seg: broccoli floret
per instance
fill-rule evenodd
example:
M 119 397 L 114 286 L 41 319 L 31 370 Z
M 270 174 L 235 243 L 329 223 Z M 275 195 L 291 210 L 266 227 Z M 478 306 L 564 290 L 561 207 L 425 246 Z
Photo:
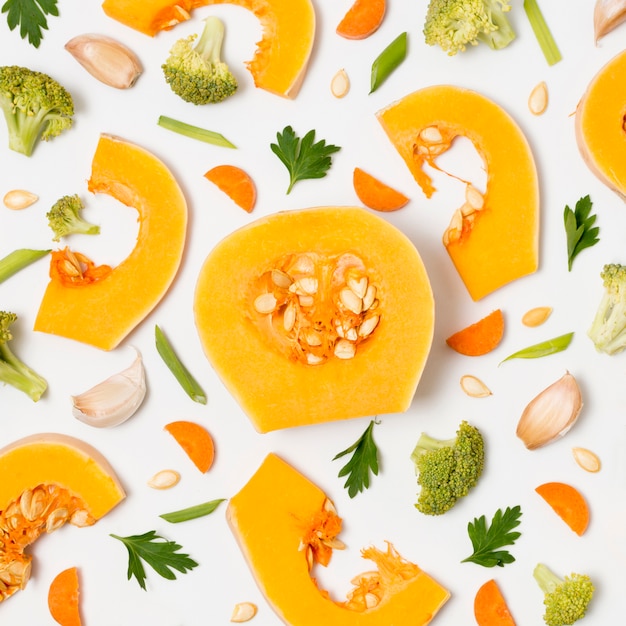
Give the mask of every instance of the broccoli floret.
M 462 421 L 454 438 L 446 440 L 439 440 L 422 433 L 412 453 L 411 457 L 414 462 L 420 488 L 416 508 L 421 512 L 428 515 L 440 515 L 452 508 L 459 498 L 466 496 L 472 487 L 476 485 L 482 473 L 484 465 L 484 440 L 479 430 L 465 421 Z
M 71 94 L 55 80 L 46 74 L 19 66 L 0 66 L 0 106 L 5 116 L 8 132 L 8 142 L 9 148 L 27 156 L 31 155 L 38 140 L 48 140 L 60 134 L 73 124 L 74 106 Z
M 13 338 L 10 328 L 17 318 L 16 314 L 4 311 L 0 311 L 0 381 L 10 385 L 25 393 L 34 401 L 38 401 L 47 387 L 47 381 L 27 366 L 19 359 L 14 354 L 9 347 L 9 343 Z
M 626 346 L 626 266 L 618 264 L 606 264 L 600 274 L 603 281 L 604 291 L 588 334 L 598 351 L 610 355 L 622 351 Z
M 426 15 L 423 31 L 427 45 L 438 45 L 451 56 L 459 52 L 465 51 L 467 44 L 476 45 L 480 42 L 488 44 L 492 49 L 496 50 L 504 48 L 516 37 L 506 14 L 510 9 L 510 0 L 430 0 Z
M 207 17 L 205 21 L 204 29 L 196 45 L 192 44 L 198 36 L 194 35 L 178 40 L 171 49 L 168 58 L 162 67 L 167 82 L 173 91 L 184 100 L 197 105 L 221 102 L 234 93 L 238 85 L 236 79 L 225 62 L 221 61 L 221 51 L 224 34 L 224 25 L 217 17 Z
M 594 586 L 589 576 L 573 573 L 562 578 L 555 574 L 545 564 L 539 563 L 534 570 L 533 575 L 545 595 L 544 600 L 545 609 L 544 620 L 548 626 L 563 626 L 573 624 L 584 617 L 594 592 Z
M 85 220 L 79 213 L 83 208 L 83 204 L 79 196 L 75 195 L 66 195 L 57 200 L 46 215 L 50 227 L 54 233 L 53 241 L 59 241 L 61 237 L 73 234 L 99 234 L 100 227 Z

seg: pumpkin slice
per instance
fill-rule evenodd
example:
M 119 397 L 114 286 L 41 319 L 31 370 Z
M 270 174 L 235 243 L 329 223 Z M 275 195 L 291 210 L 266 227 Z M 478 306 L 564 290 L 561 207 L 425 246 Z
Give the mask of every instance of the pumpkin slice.
M 51 279 L 44 294 L 34 325 L 35 330 L 67 337 L 106 350 L 115 348 L 150 312 L 164 296 L 175 277 L 181 261 L 185 243 L 187 222 L 187 204 L 178 183 L 167 167 L 155 156 L 141 147 L 117 137 L 101 135 L 93 158 L 91 178 L 88 183 L 89 190 L 95 193 L 105 193 L 124 204 L 137 210 L 140 223 L 136 246 L 127 258 L 110 271 L 96 273 L 93 280 L 82 280 L 86 277 L 79 272 L 59 272 L 58 257 L 52 256 Z
M 584 497 L 579 490 L 568 484 L 554 481 L 542 484 L 538 486 L 535 490 L 552 508 L 557 515 L 580 537 L 586 530 L 588 526 L 590 518 L 590 513 L 588 505 Z
M 227 519 L 260 589 L 283 623 L 301 626 L 366 626 L 400 624 L 416 626 L 429 623 L 450 596 L 449 592 L 419 567 L 401 557 L 390 543 L 385 551 L 372 547 L 362 550 L 363 557 L 374 562 L 377 567 L 353 579 L 355 586 L 345 601 L 334 602 L 327 592 L 320 589 L 312 578 L 313 569 L 330 561 L 332 549 L 344 546 L 337 536 L 341 528 L 341 521 L 334 507 L 323 491 L 275 454 L 269 454 L 247 484 L 228 502 Z
M 161 30 L 166 30 L 189 18 L 192 10 L 198 7 L 217 4 L 233 4 L 249 10 L 258 18 L 262 28 L 262 35 L 252 60 L 247 65 L 256 86 L 284 97 L 293 98 L 297 95 L 306 71 L 315 38 L 316 20 L 314 8 L 311 0 L 159 0 L 148 2 L 144 0 L 104 0 L 102 7 L 108 16 L 143 33 L 153 36 Z
M 359 199 L 366 207 L 383 212 L 395 211 L 403 207 L 409 202 L 409 198 L 397 190 L 391 187 L 360 168 L 356 167 L 353 172 L 353 187 Z
M 249 213 L 253 210 L 256 202 L 256 187 L 254 182 L 250 175 L 244 170 L 234 165 L 228 164 L 222 164 L 209 169 L 203 176 L 213 183 L 222 191 L 227 195 L 240 207 Z
M 482 194 L 472 186 L 468 186 L 467 202 L 454 212 L 450 226 L 443 235 L 444 244 L 471 297 L 478 300 L 512 281 L 536 271 L 538 263 L 539 197 L 537 173 L 533 156 L 525 136 L 510 115 L 494 102 L 477 92 L 450 85 L 438 85 L 415 91 L 378 112 L 377 118 L 426 196 L 430 198 L 436 190 L 424 166 L 436 167 L 436 157 L 450 148 L 455 137 L 462 136 L 470 140 L 483 160 L 487 176 L 486 192 Z
M 16 441 L 0 450 L 0 522 L 0 527 L 7 530 L 0 538 L 0 577 L 5 584 L 0 590 L 0 602 L 25 586 L 30 576 L 31 556 L 25 553 L 25 548 L 32 543 L 43 533 L 54 531 L 68 521 L 77 526 L 91 525 L 107 513 L 124 499 L 125 492 L 109 463 L 96 449 L 81 440 L 55 433 L 45 433 L 30 436 Z
M 515 622 L 510 612 L 505 599 L 495 579 L 490 579 L 479 588 L 475 596 L 474 603 L 474 615 L 478 626 L 516 626 Z
M 386 12 L 386 0 L 354 0 L 352 5 L 344 16 L 340 21 L 336 29 L 337 34 L 347 39 L 359 40 L 367 38 L 375 32 L 381 25 Z
M 301 425 L 371 415 L 404 411 L 410 405 L 431 347 L 434 322 L 434 303 L 430 282 L 418 252 L 406 236 L 382 218 L 360 207 L 320 207 L 283 212 L 259 219 L 229 235 L 214 248 L 203 265 L 196 286 L 194 306 L 196 324 L 204 351 L 219 376 L 260 432 Z
M 468 356 L 480 356 L 488 353 L 495 349 L 500 343 L 504 334 L 504 317 L 500 309 L 496 309 L 488 315 L 477 322 L 468 326 L 452 335 L 446 339 L 447 345 L 459 353 Z
M 54 620 L 62 626 L 81 626 L 80 610 L 79 603 L 79 586 L 78 571 L 76 567 L 70 567 L 57 574 L 50 585 L 48 595 L 48 605 L 50 613 Z
M 622 92 L 622 86 L 626 78 L 626 51 L 623 51 L 606 63 L 592 79 L 577 106 L 575 118 L 575 130 L 578 147 L 584 161 L 596 177 L 626 201 L 626 136 L 624 126 L 624 117 L 626 109 L 626 98 Z
M 191 421 L 180 420 L 166 424 L 165 430 L 171 434 L 197 468 L 203 473 L 207 472 L 213 464 L 215 451 L 213 438 L 207 430 L 199 424 Z

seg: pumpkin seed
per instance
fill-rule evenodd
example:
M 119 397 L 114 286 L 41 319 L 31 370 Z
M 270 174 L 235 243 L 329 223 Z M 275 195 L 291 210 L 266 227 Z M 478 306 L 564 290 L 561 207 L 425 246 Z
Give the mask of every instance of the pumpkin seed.
M 487 397 L 493 394 L 486 384 L 478 378 L 472 375 L 463 375 L 460 380 L 460 384 L 462 389 L 468 396 L 478 398 Z
M 32 205 L 38 200 L 38 196 L 35 194 L 26 190 L 20 189 L 16 189 L 8 192 L 4 195 L 3 202 L 6 208 L 13 210 L 22 210 Z
M 340 69 L 333 77 L 331 81 L 331 86 L 330 86 L 332 94 L 337 98 L 343 98 L 348 92 L 350 88 L 350 82 L 347 74 L 344 69 Z
M 540 325 L 545 322 L 552 312 L 552 307 L 542 306 L 544 307 L 536 307 L 527 311 L 522 318 L 522 323 L 526 326 L 531 327 L 535 327 Z
M 546 83 L 542 81 L 535 86 L 531 91 L 528 101 L 528 108 L 533 115 L 540 115 L 544 113 L 548 104 L 548 92 Z
M 599 471 L 601 467 L 601 463 L 599 457 L 594 453 L 586 448 L 578 447 L 573 447 L 572 450 L 573 455 L 576 462 L 581 468 L 588 472 L 595 473 Z
M 257 612 L 257 606 L 250 602 L 242 602 L 236 604 L 234 608 L 231 616 L 230 621 L 234 623 L 240 623 L 247 622 L 255 616 Z

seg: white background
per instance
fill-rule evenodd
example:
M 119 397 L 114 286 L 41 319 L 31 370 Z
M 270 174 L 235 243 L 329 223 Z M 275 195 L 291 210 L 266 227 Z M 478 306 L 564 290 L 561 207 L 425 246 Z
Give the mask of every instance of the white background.
M 137 231 L 136 214 L 105 196 L 92 196 L 85 187 L 99 133 L 113 133 L 151 150 L 171 168 L 187 196 L 190 216 L 187 248 L 177 279 L 160 306 L 114 351 L 108 352 L 31 330 L 47 279 L 47 260 L 42 260 L 0 285 L 0 308 L 18 313 L 13 350 L 49 381 L 49 390 L 37 404 L 9 386 L 0 387 L 1 445 L 35 432 L 58 431 L 79 437 L 95 446 L 113 463 L 129 497 L 92 528 L 65 527 L 33 545 L 34 567 L 28 586 L 0 606 L 0 624 L 39 626 L 53 624 L 46 605 L 48 585 L 58 572 L 73 565 L 80 569 L 82 617 L 87 626 L 196 626 L 228 623 L 234 603 L 251 600 L 260 606 L 254 626 L 274 626 L 280 622 L 258 590 L 225 521 L 225 504 L 209 517 L 171 526 L 158 517 L 162 513 L 238 492 L 269 451 L 277 452 L 327 492 L 345 520 L 341 537 L 348 546 L 319 577 L 338 599 L 344 596 L 351 577 L 371 566 L 360 559 L 359 548 L 388 540 L 450 590 L 452 597 L 433 622 L 449 626 L 473 624 L 473 596 L 482 583 L 495 576 L 518 625 L 542 624 L 542 596 L 531 575 L 540 560 L 559 573 L 589 573 L 598 590 L 584 623 L 590 626 L 614 623 L 622 608 L 626 578 L 625 355 L 599 356 L 586 334 L 602 292 L 599 272 L 605 262 L 625 262 L 626 207 L 585 166 L 575 145 L 573 112 L 590 79 L 626 42 L 625 25 L 594 46 L 592 1 L 543 0 L 542 8 L 564 57 L 552 68 L 545 61 L 518 0 L 509 17 L 519 37 L 499 53 L 482 46 L 452 57 L 423 43 L 422 27 L 427 1 L 391 0 L 382 27 L 366 41 L 345 41 L 334 32 L 350 1 L 316 0 L 317 28 L 315 47 L 301 91 L 293 101 L 256 89 L 245 66 L 260 36 L 260 25 L 246 9 L 227 5 L 197 9 L 189 21 L 152 39 L 107 18 L 94 0 L 59 0 L 60 17 L 52 17 L 40 48 L 35 50 L 0 20 L 0 63 L 25 65 L 53 75 L 75 95 L 75 126 L 61 137 L 37 147 L 31 159 L 8 150 L 5 125 L 0 122 L 0 196 L 14 188 L 26 188 L 41 196 L 37 204 L 19 213 L 0 208 L 0 258 L 19 247 L 53 247 L 45 213 L 59 196 L 78 192 L 86 202 L 85 216 L 103 228 L 99 237 L 72 237 L 67 243 L 101 263 L 117 263 L 132 249 Z M 380 451 L 381 472 L 368 490 L 351 500 L 337 475 L 342 463 L 331 458 L 359 438 L 371 417 L 259 435 L 219 381 L 202 353 L 192 316 L 193 292 L 199 269 L 211 248 L 230 232 L 256 218 L 280 210 L 312 206 L 358 204 L 352 185 L 353 167 L 360 166 L 412 198 L 403 210 L 385 216 L 412 239 L 422 256 L 432 281 L 437 313 L 432 351 L 412 406 L 404 415 L 383 416 L 373 432 Z M 420 87 L 446 82 L 478 90 L 504 107 L 523 128 L 536 157 L 542 196 L 539 271 L 473 303 L 441 245 L 441 235 L 464 192 L 448 178 L 435 177 L 441 191 L 427 201 L 375 118 L 375 112 Z M 410 453 L 421 432 L 449 438 L 465 418 L 485 433 L 487 460 L 484 476 L 473 493 L 443 517 L 425 517 L 415 510 L 416 484 Z M 220 15 L 227 27 L 223 54 L 241 83 L 237 94 L 221 105 L 196 107 L 179 100 L 165 84 L 160 67 L 175 40 L 199 30 L 206 15 Z M 109 430 L 96 430 L 72 418 L 70 398 L 131 364 L 135 347 L 143 354 L 149 394 L 139 412 L 125 424 Z M 566 438 L 530 453 L 514 435 L 524 405 L 568 370 L 579 380 L 585 402 L 580 418 Z M 135 86 L 123 92 L 102 85 L 85 72 L 63 47 L 72 36 L 91 32 L 111 35 L 135 50 L 145 69 Z M 131 535 L 152 530 L 180 543 L 201 566 L 171 582 L 148 570 L 147 592 L 126 578 L 127 551 L 108 534 Z M 521 537 L 511 549 L 516 563 L 492 570 L 460 561 L 472 551 L 465 527 L 475 517 L 518 504 L 522 507 Z M 288 123 L 300 136 L 314 128 L 318 138 L 342 147 L 325 179 L 299 182 L 287 196 L 287 172 L 268 146 Z M 446 346 L 445 337 L 501 307 L 506 317 L 506 335 L 496 351 L 480 358 L 461 357 Z M 568 273 L 562 209 L 590 193 L 601 230 L 601 243 L 579 255 Z M 540 484 L 557 479 L 582 490 L 591 508 L 591 524 L 582 538 L 575 535 L 533 490 Z M 217 452 L 214 468 L 202 476 L 162 427 L 174 419 L 198 420 L 214 435 Z M 228 162 L 243 166 L 256 180 L 259 201 L 252 215 L 247 215 L 202 176 L 211 166 Z M 208 394 L 207 406 L 191 402 L 165 367 L 154 347 L 154 325 L 159 324 Z M 371 62 L 403 30 L 408 30 L 408 59 L 374 94 L 368 95 Z M 227 150 L 179 136 L 156 126 L 161 113 L 224 133 L 239 149 Z M 498 363 L 515 349 L 571 331 L 576 333 L 568 351 L 538 360 Z M 479 156 L 461 140 L 444 162 L 484 186 Z M 545 115 L 534 118 L 526 107 L 531 88 L 545 79 L 551 99 Z M 494 393 L 487 399 L 470 399 L 459 389 L 460 376 L 469 373 L 481 377 Z M 571 447 L 586 446 L 601 456 L 602 471 L 590 475 L 574 464 Z M 145 483 L 158 469 L 178 469 L 183 480 L 170 491 L 153 491 Z M 536 305 L 555 308 L 546 325 L 531 330 L 520 323 L 522 313 Z M 330 79 L 342 67 L 352 80 L 350 93 L 339 101 L 330 94 Z

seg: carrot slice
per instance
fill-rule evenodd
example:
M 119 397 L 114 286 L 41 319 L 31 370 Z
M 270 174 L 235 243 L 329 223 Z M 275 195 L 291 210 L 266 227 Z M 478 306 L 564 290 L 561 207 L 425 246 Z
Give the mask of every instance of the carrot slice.
M 374 210 L 386 212 L 393 211 L 401 208 L 407 204 L 409 200 L 407 196 L 380 181 L 360 168 L 356 167 L 353 173 L 353 184 L 356 194 L 364 205 Z
M 200 471 L 204 473 L 208 471 L 213 464 L 215 451 L 213 438 L 207 430 L 202 426 L 194 422 L 180 420 L 166 424 L 165 430 L 170 433 Z
M 537 487 L 536 491 L 577 535 L 582 535 L 588 526 L 590 517 L 590 513 L 588 505 L 583 495 L 574 486 L 560 482 L 548 482 Z
M 496 348 L 502 339 L 504 332 L 504 318 L 501 310 L 497 309 L 477 322 L 455 333 L 446 339 L 446 342 L 451 348 L 460 353 L 469 356 L 478 356 L 486 354 Z
M 48 605 L 50 613 L 54 620 L 62 626 L 81 626 L 81 621 L 79 607 L 79 588 L 78 571 L 76 567 L 71 567 L 60 572 L 53 580 L 50 585 L 48 595 Z
M 386 11 L 386 0 L 355 0 L 353 4 L 338 25 L 336 29 L 337 34 L 347 39 L 362 39 L 366 38 L 372 34 L 378 29 L 382 22 Z
M 515 622 L 509 610 L 505 600 L 495 580 L 491 578 L 479 588 L 475 596 L 474 603 L 474 614 L 478 626 L 515 626 Z
M 228 164 L 223 164 L 212 168 L 203 175 L 222 191 L 228 195 L 236 204 L 249 213 L 253 210 L 256 202 L 256 187 L 250 175 L 242 169 L 236 166 Z

